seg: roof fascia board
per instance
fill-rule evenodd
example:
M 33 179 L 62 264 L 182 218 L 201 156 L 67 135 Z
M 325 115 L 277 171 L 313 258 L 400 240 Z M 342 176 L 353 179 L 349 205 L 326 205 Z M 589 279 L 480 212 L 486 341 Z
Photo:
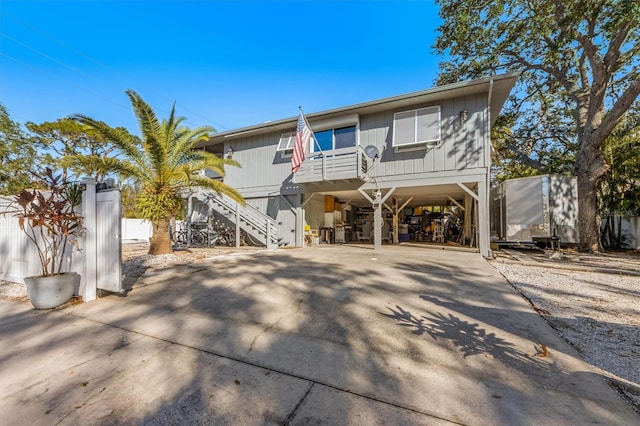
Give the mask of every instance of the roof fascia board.
M 413 100 L 417 103 L 421 103 L 458 97 L 455 92 L 465 90 L 465 95 L 488 92 L 491 80 L 494 82 L 491 110 L 492 118 L 496 117 L 520 74 L 518 71 L 505 74 L 496 75 L 468 81 L 464 81 L 436 87 L 425 90 L 352 105 L 305 115 L 308 121 L 349 113 L 366 114 L 369 110 L 380 109 L 387 105 L 406 103 Z M 198 147 L 208 146 L 243 137 L 294 128 L 297 121 L 297 116 L 281 120 L 266 122 L 261 124 L 215 134 L 206 142 L 199 143 Z

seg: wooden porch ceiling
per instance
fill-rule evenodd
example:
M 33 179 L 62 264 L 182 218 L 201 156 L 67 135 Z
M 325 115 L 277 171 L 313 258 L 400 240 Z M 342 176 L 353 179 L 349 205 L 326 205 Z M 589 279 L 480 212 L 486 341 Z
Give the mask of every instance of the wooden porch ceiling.
M 415 187 L 406 187 L 398 188 L 394 191 L 393 195 L 397 197 L 400 204 L 412 196 L 413 200 L 408 205 L 413 206 L 446 205 L 451 204 L 450 197 L 462 204 L 466 192 L 456 184 L 444 184 L 438 185 Z M 350 189 L 347 190 L 317 191 L 316 194 L 323 195 L 332 195 L 337 198 L 341 202 L 347 202 L 353 206 L 360 207 L 370 207 L 370 204 L 357 189 Z M 381 189 L 384 196 L 390 189 Z M 474 187 L 469 189 L 475 190 Z

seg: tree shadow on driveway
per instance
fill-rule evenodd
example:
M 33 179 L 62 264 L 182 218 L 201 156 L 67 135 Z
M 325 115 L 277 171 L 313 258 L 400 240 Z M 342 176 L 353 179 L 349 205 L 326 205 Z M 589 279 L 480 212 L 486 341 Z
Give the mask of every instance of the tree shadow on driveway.
M 425 256 L 425 251 L 387 249 L 382 253 L 336 246 L 315 250 L 287 250 L 201 263 L 176 275 L 167 274 L 134 289 L 124 297 L 109 297 L 72 308 L 65 314 L 56 316 L 69 326 L 56 330 L 53 340 L 27 340 L 32 328 L 5 329 L 7 341 L 29 341 L 31 360 L 46 362 L 47 352 L 63 354 L 69 363 L 45 378 L 32 375 L 19 354 L 26 349 L 17 344 L 3 347 L 16 373 L 13 384 L 25 387 L 2 402 L 15 408 L 11 418 L 56 419 L 95 419 L 96 413 L 108 415 L 102 423 L 146 423 L 180 421 L 265 424 L 306 423 L 318 418 L 332 424 L 352 424 L 365 419 L 367 424 L 410 424 L 443 421 L 458 423 L 512 423 L 523 413 L 542 424 L 577 414 L 566 407 L 567 398 L 556 401 L 558 393 L 572 386 L 573 372 L 556 374 L 550 366 L 545 381 L 526 375 L 523 338 L 516 339 L 519 328 L 499 320 L 513 317 L 497 310 L 481 297 L 483 286 L 494 285 L 491 296 L 498 298 L 500 293 L 488 273 L 468 270 L 484 261 L 473 254 L 456 254 L 456 258 L 440 261 Z M 451 300 L 447 310 L 435 310 L 418 296 L 430 293 L 442 305 L 447 295 L 468 297 L 473 306 Z M 17 401 L 36 397 L 49 411 L 47 415 Z M 409 332 L 399 332 L 397 322 L 403 318 L 420 325 Z M 490 323 L 472 320 L 480 308 L 491 313 Z M 470 282 L 487 275 L 476 283 L 479 289 L 464 289 L 458 282 Z M 512 290 L 496 302 L 506 306 Z M 469 336 L 461 336 L 456 328 L 464 329 Z M 423 311 L 426 318 L 409 314 Z M 86 417 L 76 417 L 77 409 Z

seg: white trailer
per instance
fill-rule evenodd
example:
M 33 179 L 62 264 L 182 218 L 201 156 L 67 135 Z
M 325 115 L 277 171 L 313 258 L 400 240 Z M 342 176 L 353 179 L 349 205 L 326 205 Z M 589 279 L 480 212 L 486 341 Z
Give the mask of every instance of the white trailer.
M 562 243 L 575 244 L 579 243 L 578 226 L 578 195 L 576 178 L 557 175 L 542 175 L 538 176 L 507 180 L 492 189 L 492 240 L 496 242 L 517 243 L 533 243 L 558 241 Z

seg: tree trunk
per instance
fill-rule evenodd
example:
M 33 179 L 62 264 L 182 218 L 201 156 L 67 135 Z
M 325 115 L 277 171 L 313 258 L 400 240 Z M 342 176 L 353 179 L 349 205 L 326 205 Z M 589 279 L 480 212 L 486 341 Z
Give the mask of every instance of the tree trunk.
M 576 160 L 575 171 L 577 179 L 578 193 L 578 223 L 579 231 L 580 249 L 586 251 L 601 251 L 601 246 L 600 238 L 601 234 L 601 221 L 598 210 L 598 198 L 597 185 L 599 180 L 608 169 L 607 165 L 600 150 L 600 144 L 590 137 L 583 136 L 579 142 L 579 149 L 576 156 Z
M 152 255 L 173 254 L 172 243 L 169 231 L 169 227 L 170 221 L 165 219 L 154 222 L 154 230 L 153 235 L 150 240 L 150 245 L 148 254 Z
M 600 251 L 600 234 L 599 217 L 597 209 L 597 199 L 596 184 L 590 176 L 580 175 L 577 177 L 578 191 L 578 217 L 579 229 L 580 249 L 586 251 Z

